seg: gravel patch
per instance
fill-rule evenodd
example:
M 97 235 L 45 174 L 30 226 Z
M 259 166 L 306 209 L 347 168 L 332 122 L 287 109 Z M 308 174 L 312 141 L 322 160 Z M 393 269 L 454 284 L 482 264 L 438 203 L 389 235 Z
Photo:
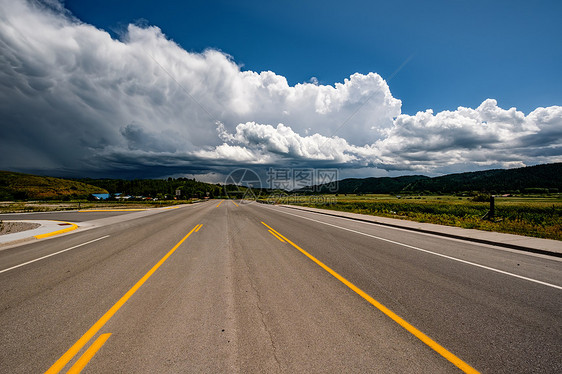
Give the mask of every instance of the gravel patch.
M 37 228 L 41 226 L 39 223 L 17 222 L 0 222 L 0 235 L 4 235 L 30 230 Z

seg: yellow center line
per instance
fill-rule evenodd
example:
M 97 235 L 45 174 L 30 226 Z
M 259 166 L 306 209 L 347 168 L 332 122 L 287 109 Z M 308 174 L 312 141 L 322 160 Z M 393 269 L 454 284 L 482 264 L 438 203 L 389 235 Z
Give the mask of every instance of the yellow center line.
M 200 224 L 196 226 L 196 228 L 195 232 L 197 232 L 201 229 L 203 225 L 201 224 Z
M 99 336 L 94 342 L 79 359 L 69 370 L 66 374 L 79 374 L 83 369 L 90 361 L 100 348 L 104 345 L 107 340 L 111 335 L 111 333 L 107 333 Z
M 233 199 L 232 201 L 237 208 L 239 206 Z
M 44 373 L 49 374 L 59 373 L 66 365 L 87 343 L 112 317 L 129 299 L 152 275 L 176 250 L 196 229 L 197 225 L 185 236 L 150 270 L 115 304 L 64 354 Z
M 285 240 L 284 240 L 275 232 L 271 230 L 268 230 L 271 234 L 281 241 L 281 242 L 286 243 Z
M 400 317 L 392 311 L 360 289 L 326 265 L 307 252 L 278 232 L 262 221 L 261 223 L 286 241 L 337 279 L 359 295 L 405 329 L 456 366 L 464 372 L 467 373 L 480 373 L 473 368 L 449 351 L 409 323 Z
M 225 200 L 222 200 L 215 206 L 218 207 L 222 204 L 222 202 Z

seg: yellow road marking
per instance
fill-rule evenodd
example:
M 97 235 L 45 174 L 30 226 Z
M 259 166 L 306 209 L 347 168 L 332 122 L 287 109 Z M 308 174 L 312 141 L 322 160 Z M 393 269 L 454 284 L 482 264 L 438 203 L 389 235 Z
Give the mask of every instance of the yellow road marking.
M 83 369 L 89 362 L 97 352 L 105 343 L 112 333 L 107 333 L 99 336 L 94 342 L 87 350 L 79 359 L 69 370 L 66 374 L 79 374 Z
M 294 243 L 278 232 L 262 221 L 261 223 L 286 241 L 337 279 L 359 295 L 405 329 L 456 366 L 464 372 L 467 373 L 480 373 L 443 347 L 419 330 L 370 296 L 323 263 Z
M 112 317 L 128 300 L 150 277 L 177 249 L 195 230 L 197 226 L 196 226 L 185 236 L 150 270 L 115 304 L 65 353 L 47 370 L 45 374 L 50 374 L 59 373 L 66 365 L 87 343 Z
M 134 209 L 130 208 L 132 209 L 101 209 L 81 210 L 77 211 L 80 212 L 118 212 L 137 211 L 144 211 L 149 209 L 144 208 L 140 208 Z
M 233 199 L 232 201 L 236 207 L 240 206 L 237 204 L 236 203 Z
M 200 224 L 196 226 L 196 228 L 195 232 L 198 232 L 201 228 L 201 227 L 204 225 Z
M 37 238 L 35 239 L 40 239 L 49 237 L 57 235 L 71 231 L 76 229 L 79 227 L 75 224 L 67 222 L 62 222 L 69 225 L 71 225 L 72 226 L 64 229 L 49 233 L 37 235 L 33 237 Z
M 281 242 L 286 243 L 277 233 L 271 230 L 268 230 L 271 234 L 281 241 Z
M 219 207 L 224 200 L 222 200 L 215 206 L 218 207 Z

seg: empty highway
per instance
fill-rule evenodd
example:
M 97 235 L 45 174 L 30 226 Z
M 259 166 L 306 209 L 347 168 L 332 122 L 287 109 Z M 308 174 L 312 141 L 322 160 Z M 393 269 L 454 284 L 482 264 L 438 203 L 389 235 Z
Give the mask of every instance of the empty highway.
M 216 200 L 144 216 L 114 215 L 110 224 L 6 249 L 0 249 L 0 373 L 218 373 L 442 373 L 471 372 L 494 373 L 562 373 L 562 259 L 522 252 L 274 206 L 228 200 Z M 95 219 L 93 214 L 73 212 L 74 222 Z M 41 219 L 73 220 L 59 212 L 54 219 L 43 213 Z

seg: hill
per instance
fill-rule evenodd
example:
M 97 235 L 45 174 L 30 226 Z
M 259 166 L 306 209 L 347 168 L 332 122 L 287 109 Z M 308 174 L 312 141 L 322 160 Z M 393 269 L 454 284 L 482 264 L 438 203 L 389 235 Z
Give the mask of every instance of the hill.
M 514 169 L 496 169 L 484 171 L 453 174 L 421 180 L 417 181 L 405 189 L 406 191 L 417 192 L 428 191 L 434 193 L 453 193 L 465 191 L 477 191 L 491 193 L 497 193 L 542 192 L 555 191 L 557 192 L 562 190 L 562 163 L 554 163 Z
M 196 181 L 195 179 L 182 178 L 154 179 L 136 179 L 132 180 L 118 179 L 92 179 L 86 178 L 84 179 L 77 179 L 78 181 L 105 189 L 112 194 L 120 193 L 133 196 L 143 196 L 163 198 L 173 198 L 177 190 L 180 190 L 182 198 L 202 198 L 207 196 L 211 198 L 223 195 L 223 188 L 219 185 Z
M 115 194 L 120 193 L 124 195 L 140 196 L 164 199 L 171 199 L 176 196 L 176 191 L 181 191 L 180 195 L 182 199 L 190 198 L 217 197 L 224 195 L 224 186 L 197 181 L 193 179 L 184 178 L 150 179 L 137 179 L 133 180 L 119 179 L 94 179 L 86 178 L 69 180 L 51 177 L 46 177 L 7 171 L 0 171 L 0 201 L 13 200 L 22 200 L 85 199 L 91 194 L 99 193 L 108 194 Z M 234 191 L 238 191 L 241 187 L 228 185 L 226 189 Z
M 396 193 L 419 181 L 422 181 L 430 178 L 425 176 L 417 175 L 416 176 L 388 177 L 350 178 L 338 181 L 338 193 L 350 194 L 355 193 L 374 193 L 387 194 Z M 323 193 L 330 192 L 327 185 L 320 185 L 313 190 Z
M 355 178 L 343 179 L 338 182 L 338 193 L 378 193 L 383 194 L 406 193 L 439 193 L 448 194 L 472 191 L 491 193 L 555 192 L 562 191 L 562 163 L 554 163 L 514 169 L 497 169 L 475 172 L 452 174 L 433 178 L 419 175 L 413 176 L 370 178 L 359 179 Z M 315 186 L 314 190 L 324 193 L 329 192 L 328 185 Z
M 77 198 L 84 198 L 93 193 L 108 193 L 105 189 L 97 187 L 76 181 L 50 177 L 46 177 L 20 173 L 5 171 L 0 171 L 0 201 L 13 200 L 24 200 L 29 199 L 33 200 Z

